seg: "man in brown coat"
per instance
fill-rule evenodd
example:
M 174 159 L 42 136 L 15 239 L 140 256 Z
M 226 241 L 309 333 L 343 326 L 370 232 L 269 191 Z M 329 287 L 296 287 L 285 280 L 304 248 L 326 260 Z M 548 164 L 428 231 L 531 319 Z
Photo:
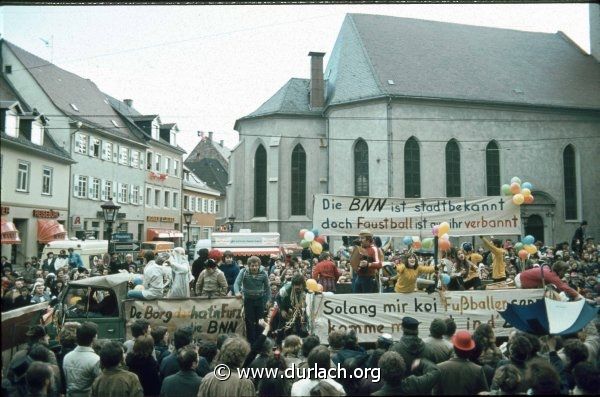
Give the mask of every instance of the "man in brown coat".
M 484 371 L 482 367 L 470 361 L 469 358 L 475 348 L 475 343 L 469 332 L 465 330 L 457 331 L 452 340 L 456 357 L 451 358 L 447 361 L 438 364 L 441 375 L 438 383 L 433 391 L 433 395 L 475 395 L 482 391 L 489 391 L 488 385 Z

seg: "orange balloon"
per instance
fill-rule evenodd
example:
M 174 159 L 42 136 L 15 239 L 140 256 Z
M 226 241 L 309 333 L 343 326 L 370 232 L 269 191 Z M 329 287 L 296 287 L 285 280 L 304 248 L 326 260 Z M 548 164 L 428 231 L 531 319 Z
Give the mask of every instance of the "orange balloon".
M 529 196 L 524 196 L 524 203 L 527 204 L 532 204 L 534 201 L 534 196 L 532 195 L 527 195 Z
M 444 251 L 446 251 L 450 249 L 451 245 L 450 240 L 440 239 L 438 241 L 438 246 L 439 250 Z
M 412 247 L 415 249 L 419 249 L 423 246 L 422 245 L 421 241 L 415 241 L 412 243 Z
M 519 251 L 518 255 L 520 259 L 524 261 L 526 258 L 527 260 L 528 252 L 524 249 L 523 249 Z

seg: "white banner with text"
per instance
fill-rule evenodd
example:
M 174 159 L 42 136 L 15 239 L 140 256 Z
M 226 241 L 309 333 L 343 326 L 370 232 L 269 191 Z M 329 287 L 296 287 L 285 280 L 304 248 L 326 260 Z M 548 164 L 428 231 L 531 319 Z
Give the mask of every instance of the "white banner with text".
M 508 303 L 519 304 L 530 304 L 543 297 L 543 289 L 508 289 L 504 290 L 474 291 L 448 291 L 442 294 L 419 292 L 405 294 L 395 293 L 373 294 L 347 294 L 319 295 L 309 294 L 307 307 L 311 308 L 311 317 L 312 333 L 318 335 L 322 341 L 327 340 L 329 333 L 335 330 L 356 330 L 359 342 L 375 342 L 381 333 L 389 333 L 396 339 L 402 336 L 401 321 L 405 315 L 419 320 L 419 336 L 424 337 L 429 336 L 429 327 L 433 319 L 451 317 L 455 320 L 458 330 L 468 330 L 472 332 L 480 324 L 486 323 L 492 326 L 496 336 L 507 336 L 513 328 L 508 326 L 498 312 L 506 309 Z
M 443 222 L 448 222 L 451 236 L 504 235 L 521 235 L 521 220 L 519 207 L 506 197 L 498 196 L 490 196 L 475 198 L 436 198 L 420 199 L 358 197 L 319 194 L 315 196 L 313 212 L 313 226 L 323 235 L 335 236 L 356 235 L 363 229 L 368 229 L 378 236 L 414 236 L 431 237 L 431 229 Z

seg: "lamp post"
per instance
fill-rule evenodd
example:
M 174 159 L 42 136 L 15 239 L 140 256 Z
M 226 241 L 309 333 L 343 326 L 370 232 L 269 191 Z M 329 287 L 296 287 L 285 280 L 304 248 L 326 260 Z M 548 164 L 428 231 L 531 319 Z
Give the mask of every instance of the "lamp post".
M 187 226 L 187 241 L 186 245 L 188 257 L 190 254 L 190 226 L 194 213 L 190 211 L 187 211 L 183 213 L 184 220 Z
M 107 225 L 108 243 L 108 253 L 112 255 L 111 248 L 112 225 L 116 220 L 118 214 L 118 210 L 122 207 L 114 204 L 111 197 L 109 197 L 107 202 L 101 205 L 102 210 L 103 212 L 104 220 Z
M 234 222 L 236 218 L 233 214 L 228 217 L 229 231 L 229 232 L 233 232 Z

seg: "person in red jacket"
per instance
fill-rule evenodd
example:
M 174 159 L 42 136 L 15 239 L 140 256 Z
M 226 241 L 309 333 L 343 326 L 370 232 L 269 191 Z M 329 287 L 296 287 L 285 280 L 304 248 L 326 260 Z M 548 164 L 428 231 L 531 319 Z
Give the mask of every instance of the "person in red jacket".
M 374 244 L 373 234 L 368 230 L 362 230 L 359 235 L 360 239 L 360 246 L 354 248 L 351 255 L 350 262 L 353 272 L 357 276 L 353 286 L 353 293 L 372 293 L 377 292 L 377 282 L 376 278 L 379 270 L 382 266 L 383 259 L 383 251 Z
M 542 288 L 543 284 L 542 279 L 545 284 L 552 284 L 560 291 L 565 292 L 568 296 L 574 300 L 578 300 L 582 298 L 580 294 L 563 281 L 562 278 L 569 269 L 569 265 L 562 261 L 556 261 L 551 268 L 547 265 L 543 265 L 538 267 L 534 267 L 517 274 L 514 281 L 517 288 L 529 289 L 538 288 Z
M 317 282 L 323 286 L 323 292 L 336 292 L 336 285 L 337 281 L 342 274 L 333 261 L 331 261 L 331 255 L 327 252 L 322 252 L 319 258 L 319 261 L 312 271 L 312 278 L 316 280 Z

